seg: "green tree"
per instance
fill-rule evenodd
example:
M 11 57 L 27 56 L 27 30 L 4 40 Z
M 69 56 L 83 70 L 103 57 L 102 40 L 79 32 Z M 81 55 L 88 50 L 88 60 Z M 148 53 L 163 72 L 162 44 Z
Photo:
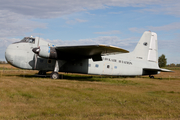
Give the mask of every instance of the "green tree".
M 176 66 L 173 62 L 172 64 L 171 62 L 170 67 L 176 67 Z
M 159 67 L 166 67 L 167 61 L 167 59 L 166 59 L 164 54 L 163 54 L 159 57 L 158 61 L 159 65 Z
M 176 64 L 176 67 L 180 67 L 180 64 Z

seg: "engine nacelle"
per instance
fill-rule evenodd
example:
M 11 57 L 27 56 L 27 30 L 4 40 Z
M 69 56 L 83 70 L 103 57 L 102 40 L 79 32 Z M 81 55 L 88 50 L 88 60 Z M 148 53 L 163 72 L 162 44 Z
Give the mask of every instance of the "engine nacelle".
M 38 55 L 43 58 L 53 59 L 57 59 L 57 53 L 55 48 L 54 47 L 44 46 L 40 46 L 39 48 L 39 52 Z

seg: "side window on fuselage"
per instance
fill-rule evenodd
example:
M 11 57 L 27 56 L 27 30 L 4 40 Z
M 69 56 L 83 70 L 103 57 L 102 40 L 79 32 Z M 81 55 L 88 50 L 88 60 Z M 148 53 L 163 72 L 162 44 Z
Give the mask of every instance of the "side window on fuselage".
M 28 43 L 33 43 L 34 44 L 35 43 L 35 39 L 31 38 L 29 38 L 28 41 Z
M 97 64 L 94 66 L 97 68 L 100 66 Z

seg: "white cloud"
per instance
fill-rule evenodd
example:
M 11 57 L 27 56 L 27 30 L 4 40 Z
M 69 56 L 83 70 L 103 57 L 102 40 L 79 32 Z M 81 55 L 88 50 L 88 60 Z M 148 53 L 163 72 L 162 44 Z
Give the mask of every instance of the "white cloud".
M 125 39 L 120 39 L 119 37 L 115 36 L 99 36 L 101 37 L 87 39 L 83 39 L 68 41 L 69 40 L 64 41 L 66 40 L 49 40 L 49 39 L 45 41 L 48 41 L 56 45 L 64 45 L 62 46 L 67 45 L 67 46 L 71 45 L 94 45 L 99 44 L 110 45 L 119 47 L 124 48 L 129 50 L 133 50 L 135 46 L 137 43 L 137 39 L 140 39 L 138 38 L 132 37 Z
M 180 17 L 180 8 L 179 10 L 180 6 L 180 1 L 176 0 L 172 1 L 167 1 L 165 2 L 161 5 L 157 7 L 156 5 L 156 7 L 154 6 L 150 8 L 142 9 L 138 12 L 152 12 L 156 14 L 163 13 L 164 14 L 171 15 L 175 16 Z
M 0 47 L 0 59 L 1 61 L 5 61 L 5 51 L 8 45 L 18 41 L 20 41 L 20 39 L 14 38 L 8 38 L 0 37 L 0 44 L 1 42 Z
M 77 18 L 73 20 L 67 20 L 66 23 L 69 24 L 73 24 L 80 23 L 87 22 L 87 20 L 79 19 Z
M 79 19 L 74 19 L 78 22 L 83 23 L 83 22 L 87 22 L 87 20 Z
M 26 18 L 26 19 L 21 15 L 15 13 L 11 13 L 6 10 L 0 10 L 0 37 L 10 37 L 23 35 L 27 32 L 31 32 L 32 31 L 36 28 L 46 28 L 46 24 L 33 21 Z
M 18 41 L 20 41 L 20 39 L 14 38 L 2 38 L 4 37 L 0 38 L 0 44 L 1 42 L 0 47 L 1 48 L 6 48 L 8 45 Z
M 39 28 L 46 28 L 46 24 L 33 21 L 32 19 L 39 19 L 39 18 L 43 19 L 48 18 L 48 19 L 60 17 L 71 14 L 77 12 L 84 11 L 88 14 L 88 10 L 102 9 L 107 8 L 112 6 L 125 7 L 129 6 L 136 7 L 143 7 L 142 9 L 147 6 L 156 5 L 153 8 L 149 7 L 145 10 L 148 11 L 155 12 L 159 10 L 159 12 L 167 14 L 175 15 L 175 14 L 179 15 L 180 14 L 179 9 L 180 5 L 180 1 L 176 0 L 170 0 L 172 1 L 166 0 L 138 0 L 134 1 L 130 0 L 123 1 L 125 0 L 92 0 L 88 1 L 82 0 L 77 0 L 72 2 L 72 0 L 60 0 L 62 1 L 56 0 L 33 0 L 29 1 L 19 0 L 14 1 L 10 0 L 1 0 L 0 3 L 0 37 L 11 37 L 23 35 L 28 32 L 32 32 L 34 29 Z M 73 24 L 86 22 L 89 20 L 86 20 L 77 18 L 75 19 L 69 20 L 67 19 L 66 23 L 69 24 Z M 115 33 L 98 32 L 95 34 L 113 34 Z M 118 14 L 122 12 L 120 12 L 112 12 L 109 14 Z M 158 28 L 150 27 L 148 28 L 155 29 L 160 29 L 162 28 Z M 137 27 L 130 30 L 132 31 L 136 31 Z M 118 34 L 120 33 L 116 33 L 114 34 Z M 166 26 L 169 27 L 171 26 Z
M 144 28 L 140 28 L 132 27 L 134 28 L 130 28 L 128 29 L 132 32 L 142 33 L 147 30 Z
M 159 40 L 158 46 L 159 44 L 159 55 L 164 54 L 165 54 L 165 55 L 167 59 L 168 64 L 172 63 L 179 64 L 180 64 L 180 57 L 179 53 L 180 49 L 179 45 L 180 43 L 179 38 L 175 38 L 177 39 L 163 40 Z
M 179 44 L 180 44 L 179 38 L 175 38 L 177 39 L 163 40 L 159 40 L 159 49 L 162 49 L 168 51 L 172 53 L 178 53 L 179 54 L 178 50 L 179 52 L 180 50 Z
M 96 26 L 92 26 L 92 28 L 103 28 L 105 27 L 98 25 L 94 25 Z
M 95 34 L 104 34 L 109 35 L 116 34 L 120 34 L 122 33 L 118 30 L 112 30 L 114 31 L 101 32 L 95 32 Z
M 108 14 L 122 14 L 124 12 L 120 11 L 118 12 L 108 12 Z
M 15 13 L 20 14 L 26 16 L 30 16 L 34 18 L 47 18 L 58 17 L 64 15 L 70 14 L 76 12 L 90 10 L 101 9 L 106 8 L 110 6 L 113 6 L 126 7 L 130 6 L 135 7 L 145 7 L 149 5 L 158 5 L 156 6 L 158 7 L 146 9 L 150 11 L 157 9 L 157 11 L 160 7 L 160 11 L 161 11 L 168 14 L 179 14 L 179 5 L 180 1 L 176 0 L 170 0 L 172 1 L 166 0 L 125 0 L 127 1 L 121 0 L 89 0 L 91 1 L 83 0 L 74 0 L 76 1 L 68 0 L 60 0 L 62 1 L 56 0 L 33 0 L 29 1 L 19 0 L 14 1 L 10 0 L 1 0 L 0 3 L 0 10 L 7 10 L 11 13 Z
M 1 49 L 0 53 L 0 57 L 5 57 L 1 55 L 5 53 L 5 47 L 11 43 L 20 40 L 13 38 L 11 39 L 10 37 L 20 36 L 24 36 L 27 32 L 31 32 L 37 28 L 41 28 L 46 29 L 47 24 L 34 21 L 32 19 L 48 19 L 61 17 L 65 15 L 69 15 L 74 13 L 83 11 L 89 14 L 88 10 L 92 10 L 109 8 L 113 6 L 122 7 L 138 7 L 139 11 L 158 14 L 166 14 L 175 16 L 180 17 L 180 0 L 88 0 L 73 0 L 75 1 L 69 0 L 33 0 L 29 1 L 21 0 L 0 0 L 0 40 L 1 44 L 0 45 Z M 49 40 L 50 42 L 54 42 L 57 44 L 71 45 L 86 44 L 106 44 L 121 47 L 129 50 L 133 50 L 139 38 L 134 38 L 134 37 L 126 39 L 121 39 L 115 36 L 102 36 L 95 38 L 87 39 L 83 39 L 71 41 L 55 40 Z M 134 27 L 129 29 L 130 31 L 142 33 L 146 30 L 157 31 L 161 31 L 180 30 L 180 23 L 172 23 L 164 26 L 147 26 L 143 28 L 138 28 Z M 179 41 L 170 40 L 169 42 L 165 41 L 166 42 L 161 42 L 160 48 L 164 49 L 163 48 L 167 46 L 171 50 L 175 53 L 175 52 L 179 51 Z M 66 24 L 71 24 L 82 23 L 87 22 L 86 18 L 80 19 L 76 17 L 75 18 L 66 20 Z M 108 35 L 121 34 L 121 31 L 114 31 L 96 32 L 96 34 Z M 109 14 L 121 14 L 121 11 L 109 12 Z M 103 26 L 97 25 L 96 28 L 103 28 Z
M 157 27 L 149 26 L 148 28 L 152 30 L 161 31 L 166 31 L 175 30 L 179 30 L 180 28 L 180 22 L 176 22 L 178 23 L 173 23 L 166 25 Z
M 139 33 L 143 33 L 143 32 L 148 30 L 155 31 L 165 31 L 176 30 L 180 30 L 180 22 L 175 22 L 177 23 L 172 23 L 167 25 L 154 27 L 155 26 L 147 26 L 144 28 L 139 28 L 133 27 L 135 28 L 129 28 L 130 31 Z

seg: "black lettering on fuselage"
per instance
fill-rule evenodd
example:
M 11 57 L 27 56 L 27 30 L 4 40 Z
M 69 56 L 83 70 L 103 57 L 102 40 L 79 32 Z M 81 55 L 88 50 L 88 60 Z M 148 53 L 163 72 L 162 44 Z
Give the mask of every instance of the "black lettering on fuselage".
M 118 62 L 122 64 L 132 65 L 132 62 L 128 61 L 120 60 L 107 58 L 105 57 L 101 58 L 105 61 Z

